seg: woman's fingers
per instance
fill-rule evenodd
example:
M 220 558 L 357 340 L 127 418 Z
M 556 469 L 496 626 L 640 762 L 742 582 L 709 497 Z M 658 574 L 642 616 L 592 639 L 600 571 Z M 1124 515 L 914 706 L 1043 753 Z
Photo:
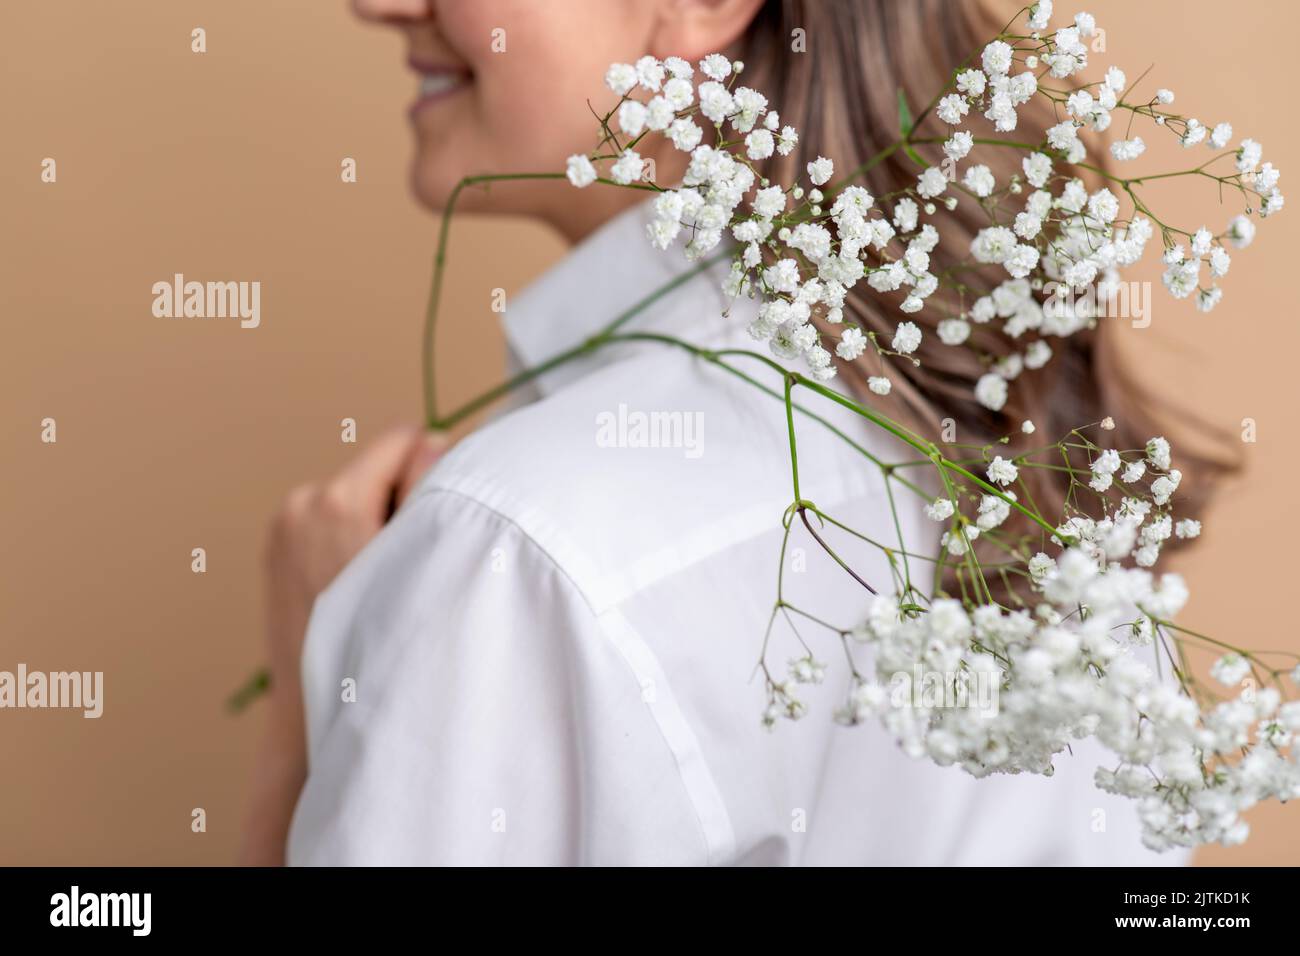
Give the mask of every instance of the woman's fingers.
M 449 437 L 443 433 L 424 432 L 414 445 L 405 467 L 404 473 L 398 484 L 393 505 L 400 505 L 420 481 L 429 468 L 447 451 L 451 444 Z
M 328 482 L 323 490 L 325 494 L 339 497 L 342 503 L 382 523 L 386 519 L 395 495 L 407 472 L 408 464 L 423 444 L 423 431 L 415 426 L 397 426 L 386 431 L 358 453 L 357 457 Z
M 288 495 L 273 524 L 267 555 L 276 581 L 284 590 L 294 590 L 312 600 L 385 524 L 400 503 L 450 443 L 445 436 L 426 433 L 413 425 L 390 429 L 360 451 L 349 464 L 326 482 L 298 487 Z

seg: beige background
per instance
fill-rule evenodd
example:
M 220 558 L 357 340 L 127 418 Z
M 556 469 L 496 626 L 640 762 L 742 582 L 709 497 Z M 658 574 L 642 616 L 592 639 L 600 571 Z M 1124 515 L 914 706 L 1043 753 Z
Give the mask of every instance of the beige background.
M 364 441 L 388 423 L 420 417 L 418 344 L 436 221 L 412 206 L 404 186 L 409 149 L 404 112 L 415 91 L 397 35 L 356 24 L 340 0 L 134 0 L 3 5 L 0 298 L 4 319 L 0 388 L 5 474 L 0 506 L 0 668 L 105 670 L 106 714 L 97 722 L 68 711 L 0 711 L 0 863 L 222 863 L 232 860 L 258 716 L 228 717 L 221 702 L 260 659 L 260 545 L 264 521 L 288 486 L 338 467 L 352 448 L 339 442 L 339 419 L 355 417 Z M 1153 328 L 1127 333 L 1128 351 L 1158 383 L 1226 427 L 1255 417 L 1260 441 L 1244 447 L 1252 473 L 1216 512 L 1199 553 L 1183 563 L 1197 593 L 1186 622 L 1256 647 L 1300 649 L 1294 625 L 1289 518 L 1300 445 L 1294 405 L 1296 212 L 1266 223 L 1261 242 L 1236 258 L 1223 307 L 1208 317 L 1159 297 Z M 1178 90 L 1179 101 L 1208 123 L 1228 118 L 1287 170 L 1297 144 L 1289 96 L 1300 7 L 1278 1 L 1241 22 L 1217 2 L 1087 3 L 1109 33 L 1109 60 Z M 563 251 L 554 237 L 530 223 L 467 220 L 455 228 L 443 343 L 444 397 L 462 399 L 494 381 L 502 365 L 489 290 L 517 290 Z M 151 284 L 177 271 L 190 278 L 262 281 L 262 327 L 153 318 Z M 1254 837 L 1243 849 L 1204 851 L 1202 863 L 1300 862 L 1300 809 L 1272 806 L 1253 813 Z M 207 548 L 208 573 L 190 573 L 190 550 Z M 58 444 L 40 443 L 39 422 L 57 419 Z M 359 183 L 340 182 L 342 158 L 358 160 Z M 207 29 L 208 53 L 190 53 L 190 30 Z M 40 161 L 57 160 L 58 183 L 40 183 Z M 207 810 L 207 833 L 190 832 L 192 808 Z M 1223 221 L 1209 196 L 1207 222 Z

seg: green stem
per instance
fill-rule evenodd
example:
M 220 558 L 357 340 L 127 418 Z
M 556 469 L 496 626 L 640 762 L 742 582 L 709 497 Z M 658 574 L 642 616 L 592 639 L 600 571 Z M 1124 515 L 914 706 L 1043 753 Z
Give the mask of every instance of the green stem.
M 440 418 L 437 411 L 435 352 L 436 323 L 446 266 L 451 221 L 461 194 L 466 187 L 507 181 L 560 180 L 567 178 L 564 172 L 481 174 L 462 178 L 452 190 L 442 215 L 423 332 L 422 364 L 425 417 L 431 429 L 443 430 L 461 419 L 542 373 L 582 353 L 582 349 L 572 349 L 554 357 L 527 375 L 519 375 L 497 386 L 445 418 Z M 598 184 L 660 192 L 659 187 L 649 184 L 620 184 L 603 177 L 596 180 Z M 694 272 L 676 278 L 663 293 L 690 277 Z M 643 308 L 654 300 L 655 296 L 640 304 Z
M 800 493 L 796 438 L 794 425 L 792 399 L 792 390 L 794 382 L 793 376 L 787 375 L 785 379 L 785 405 L 789 439 L 793 484 L 794 498 L 797 503 L 803 501 Z

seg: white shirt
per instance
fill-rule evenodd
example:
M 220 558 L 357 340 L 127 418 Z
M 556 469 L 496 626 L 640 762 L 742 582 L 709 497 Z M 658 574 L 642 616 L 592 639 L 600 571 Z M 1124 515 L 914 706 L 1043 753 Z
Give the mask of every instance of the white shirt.
M 877 724 L 846 728 L 831 720 L 848 684 L 838 636 L 809 623 L 799 630 L 829 670 L 824 686 L 806 689 L 807 717 L 766 732 L 759 723 L 766 692 L 754 670 L 775 596 L 783 514 L 793 497 L 784 404 L 675 347 L 646 343 L 609 348 L 541 377 L 535 400 L 470 435 L 432 469 L 411 499 L 316 601 L 302 660 L 311 770 L 291 827 L 289 861 L 298 864 L 1109 864 L 1183 862 L 1141 849 L 1133 806 L 1092 787 L 1100 753 L 1085 747 L 1058 758 L 1055 777 L 1005 776 L 982 780 L 905 756 Z M 504 323 L 515 360 L 531 366 L 585 337 L 686 267 L 679 254 L 655 252 L 644 238 L 645 206 L 607 223 L 511 304 Z M 802 495 L 879 542 L 897 542 L 879 472 L 819 424 L 797 420 Z M 668 332 L 703 345 L 747 348 L 748 302 L 726 307 L 715 276 L 702 274 L 626 326 Z M 863 619 L 870 596 L 796 526 L 786 559 L 787 600 L 845 628 Z M 672 447 L 636 447 L 636 434 L 617 428 L 640 412 L 689 412 L 702 427 Z M 938 529 L 906 491 L 897 496 L 902 531 L 911 549 L 933 554 Z M 833 546 L 878 589 L 890 583 L 880 551 L 830 530 Z M 801 396 L 885 460 L 911 457 L 841 409 Z M 777 675 L 802 651 L 788 628 L 777 624 L 767 656 Z M 778 388 L 771 371 L 741 360 L 743 370 Z

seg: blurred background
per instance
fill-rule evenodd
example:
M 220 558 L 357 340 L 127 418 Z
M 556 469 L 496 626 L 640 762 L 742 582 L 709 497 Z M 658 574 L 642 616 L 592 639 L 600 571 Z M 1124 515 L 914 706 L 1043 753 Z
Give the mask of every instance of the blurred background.
M 4 3 L 0 24 L 6 47 L 0 89 L 0 293 L 5 339 L 0 351 L 0 428 L 5 474 L 0 502 L 0 669 L 105 671 L 105 713 L 98 721 L 69 710 L 0 710 L 0 864 L 220 864 L 233 861 L 260 714 L 228 715 L 223 700 L 262 661 L 260 583 L 263 525 L 291 485 L 336 470 L 356 447 L 340 442 L 340 420 L 355 418 L 361 443 L 389 424 L 421 418 L 419 341 L 437 222 L 408 198 L 406 109 L 416 89 L 397 34 L 357 24 L 343 0 L 65 0 L 60 3 Z M 1249 470 L 1211 513 L 1201 547 L 1179 561 L 1195 595 L 1184 622 L 1249 647 L 1299 650 L 1283 538 L 1300 452 L 1293 367 L 1300 345 L 1289 261 L 1300 237 L 1294 212 L 1266 222 L 1259 243 L 1235 257 L 1223 305 L 1206 316 L 1157 292 L 1152 327 L 1125 331 L 1126 352 L 1152 383 L 1213 422 L 1238 433 L 1243 418 L 1256 420 L 1259 440 L 1242 448 Z M 1107 33 L 1107 52 L 1096 59 L 1177 91 L 1177 105 L 1210 124 L 1227 118 L 1287 172 L 1300 139 L 1283 108 L 1300 6 L 1275 0 L 1243 22 L 1211 0 L 1086 3 Z M 514 293 L 564 253 L 558 238 L 529 222 L 460 218 L 454 229 L 440 347 L 444 409 L 494 383 L 504 366 L 491 289 Z M 242 330 L 236 320 L 172 321 L 153 317 L 151 285 L 180 271 L 189 279 L 261 281 L 261 328 Z M 1202 850 L 1200 864 L 1300 863 L 1300 808 L 1271 805 L 1252 812 L 1253 836 L 1243 848 Z M 1227 219 L 1211 196 L 1177 181 L 1150 201 L 1196 195 L 1212 227 Z M 41 442 L 42 419 L 57 420 L 57 444 Z M 207 572 L 191 572 L 192 549 L 206 549 Z M 205 29 L 207 52 L 191 53 L 192 30 Z M 44 159 L 56 160 L 57 182 L 41 182 Z M 344 159 L 356 160 L 357 182 L 341 181 Z M 194 809 L 206 811 L 206 833 L 190 829 Z M 1138 277 L 1159 282 L 1154 258 Z

